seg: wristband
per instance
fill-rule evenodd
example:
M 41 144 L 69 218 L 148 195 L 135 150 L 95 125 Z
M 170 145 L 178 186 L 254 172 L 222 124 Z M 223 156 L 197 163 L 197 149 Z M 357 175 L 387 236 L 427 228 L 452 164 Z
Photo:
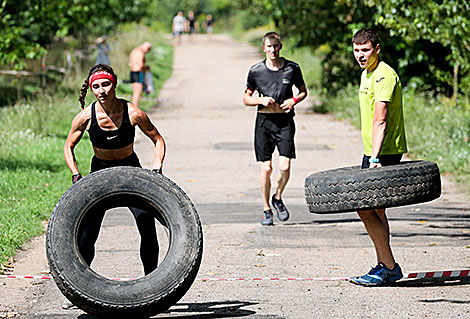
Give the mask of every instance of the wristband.
M 369 161 L 371 163 L 379 163 L 379 161 L 380 163 L 379 158 L 370 158 Z
M 300 99 L 296 97 L 292 97 L 292 98 L 294 101 L 296 105 L 300 100 Z
M 80 180 L 81 178 L 82 180 L 82 177 L 80 173 L 72 175 L 72 183 L 74 184 Z

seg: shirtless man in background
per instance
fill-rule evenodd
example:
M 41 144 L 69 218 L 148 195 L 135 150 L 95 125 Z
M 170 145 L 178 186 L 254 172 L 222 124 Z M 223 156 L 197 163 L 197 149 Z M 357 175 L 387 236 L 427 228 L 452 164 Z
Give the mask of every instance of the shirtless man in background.
M 145 54 L 151 50 L 152 46 L 150 42 L 145 42 L 132 50 L 130 54 L 129 60 L 130 74 L 130 78 L 132 85 L 133 92 L 132 99 L 132 103 L 139 106 L 139 101 L 143 91 L 144 85 L 144 72 L 150 70 L 149 66 L 145 65 Z

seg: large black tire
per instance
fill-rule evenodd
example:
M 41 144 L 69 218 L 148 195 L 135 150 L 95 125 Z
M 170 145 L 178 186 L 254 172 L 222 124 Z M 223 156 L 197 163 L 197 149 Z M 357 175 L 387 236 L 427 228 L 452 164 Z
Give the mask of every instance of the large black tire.
M 130 167 L 116 167 L 99 171 L 89 175 L 68 189 L 60 199 L 52 213 L 47 232 L 47 256 L 52 275 L 61 292 L 77 306 L 88 313 L 102 317 L 120 317 L 131 318 L 154 315 L 166 310 L 177 302 L 188 290 L 196 277 L 202 258 L 202 229 L 196 209 L 189 198 L 175 183 L 163 176 L 146 169 Z M 151 213 L 168 228 L 169 242 L 167 254 L 156 270 L 144 277 L 130 281 L 119 281 L 108 279 L 94 272 L 84 261 L 77 247 L 77 231 L 81 221 L 90 209 L 99 207 L 106 209 L 129 206 L 139 208 Z
M 430 201 L 439 197 L 441 193 L 441 185 L 439 169 L 435 163 L 427 161 L 412 161 L 401 163 L 397 165 L 370 169 L 363 169 L 359 166 L 346 167 L 314 173 L 305 179 L 305 195 L 307 204 L 311 213 L 324 214 L 346 212 L 366 209 L 394 207 Z

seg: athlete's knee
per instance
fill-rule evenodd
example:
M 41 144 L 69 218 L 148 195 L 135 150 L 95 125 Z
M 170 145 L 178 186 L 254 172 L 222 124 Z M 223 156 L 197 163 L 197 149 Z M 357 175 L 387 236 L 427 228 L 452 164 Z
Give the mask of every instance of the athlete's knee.
M 290 172 L 291 165 L 290 164 L 290 159 L 286 159 L 288 158 L 281 160 L 280 159 L 279 165 L 279 169 L 282 174 L 286 174 Z
M 290 172 L 290 165 L 280 165 L 279 169 L 281 174 L 289 174 Z
M 273 170 L 271 161 L 265 161 L 267 162 L 263 162 L 261 166 L 261 173 L 266 175 L 270 175 L 271 174 Z
M 376 222 L 381 220 L 380 216 L 375 209 L 371 209 L 367 210 L 361 210 L 357 212 L 359 216 L 363 223 L 367 224 L 370 223 L 376 223 Z
M 152 219 L 148 219 L 142 220 L 143 219 L 137 220 L 137 227 L 142 240 L 143 241 L 149 241 L 153 242 L 157 241 L 157 235 L 154 218 L 150 218 Z

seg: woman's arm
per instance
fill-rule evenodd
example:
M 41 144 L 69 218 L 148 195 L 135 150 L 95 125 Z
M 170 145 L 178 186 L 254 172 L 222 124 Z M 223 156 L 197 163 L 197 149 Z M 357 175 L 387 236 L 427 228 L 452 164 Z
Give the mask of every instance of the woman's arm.
M 87 127 L 89 120 L 89 116 L 86 114 L 89 113 L 88 109 L 85 109 L 78 114 L 72 121 L 71 128 L 69 132 L 63 149 L 64 153 L 64 157 L 67 165 L 73 175 L 79 174 L 78 166 L 75 158 L 74 149 L 81 139 Z
M 165 155 L 166 151 L 166 146 L 165 142 L 163 138 L 157 129 L 150 120 L 147 114 L 130 102 L 128 107 L 132 109 L 130 113 L 131 124 L 138 126 L 143 133 L 151 139 L 155 146 L 154 153 L 154 160 L 153 164 L 152 169 L 162 169 Z

